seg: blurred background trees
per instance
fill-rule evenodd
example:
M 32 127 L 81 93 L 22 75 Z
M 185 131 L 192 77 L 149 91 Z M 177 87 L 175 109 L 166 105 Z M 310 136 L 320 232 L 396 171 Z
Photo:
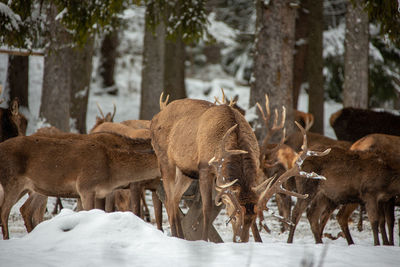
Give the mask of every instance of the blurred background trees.
M 324 123 L 324 101 L 336 101 L 348 106 L 368 108 L 377 107 L 399 109 L 400 75 L 400 15 L 397 1 L 371 0 L 309 0 L 261 1 L 233 0 L 176 0 L 172 1 L 158 0 L 132 1 L 115 0 L 99 1 L 90 0 L 80 1 L 10 1 L 0 0 L 0 40 L 2 47 L 10 50 L 25 49 L 9 56 L 6 90 L 10 92 L 8 99 L 17 96 L 23 106 L 28 107 L 27 99 L 28 55 L 34 51 L 45 56 L 41 115 L 51 124 L 67 131 L 71 128 L 86 133 L 85 119 L 92 72 L 99 74 L 104 90 L 95 93 L 119 94 L 115 71 L 116 61 L 125 56 L 118 53 L 120 34 L 126 27 L 122 13 L 139 5 L 145 7 L 145 29 L 143 38 L 140 118 L 149 119 L 159 111 L 158 98 L 162 91 L 169 94 L 172 100 L 187 97 L 185 79 L 198 75 L 208 66 L 219 65 L 225 74 L 234 77 L 236 85 L 250 87 L 249 109 L 257 102 L 264 103 L 264 93 L 269 94 L 272 108 L 286 106 L 289 120 L 297 107 L 299 92 L 303 90 L 308 93 L 309 101 L 308 111 L 315 115 L 313 131 L 322 132 Z M 100 59 L 93 72 L 93 54 Z M 224 31 L 216 32 L 215 25 Z M 264 127 L 262 122 L 258 122 L 259 127 Z

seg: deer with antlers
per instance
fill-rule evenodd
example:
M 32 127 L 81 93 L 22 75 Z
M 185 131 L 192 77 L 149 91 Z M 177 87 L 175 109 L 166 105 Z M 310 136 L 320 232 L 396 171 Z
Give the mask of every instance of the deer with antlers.
M 208 240 L 208 231 L 210 223 L 210 213 L 213 204 L 212 199 L 214 187 L 218 193 L 214 200 L 217 205 L 225 204 L 234 232 L 233 241 L 248 242 L 250 227 L 256 235 L 258 231 L 255 223 L 255 219 L 259 209 L 266 209 L 265 204 L 274 193 L 279 192 L 300 196 L 294 192 L 290 192 L 281 188 L 282 183 L 293 175 L 305 175 L 300 172 L 301 163 L 304 158 L 313 153 L 307 150 L 306 145 L 300 160 L 296 166 L 278 178 L 271 178 L 264 181 L 260 165 L 260 154 L 257 140 L 250 126 L 243 116 L 229 105 L 225 103 L 217 105 L 207 101 L 190 99 L 174 100 L 153 117 L 150 127 L 153 147 L 158 157 L 164 187 L 166 194 L 166 206 L 172 234 L 174 236 L 184 238 L 179 214 L 178 205 L 183 193 L 188 187 L 193 179 L 199 179 L 203 218 L 202 240 Z

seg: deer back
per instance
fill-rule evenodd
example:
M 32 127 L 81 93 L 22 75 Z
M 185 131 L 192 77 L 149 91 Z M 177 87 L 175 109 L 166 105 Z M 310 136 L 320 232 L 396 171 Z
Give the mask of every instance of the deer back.
M 193 178 L 197 178 L 199 168 L 209 168 L 208 163 L 210 159 L 214 157 L 217 150 L 226 131 L 236 124 L 239 125 L 229 137 L 226 146 L 227 149 L 238 149 L 247 151 L 247 154 L 237 155 L 231 156 L 230 160 L 233 164 L 226 164 L 224 170 L 231 173 L 225 176 L 232 180 L 239 179 L 239 184 L 246 186 L 252 183 L 256 176 L 259 165 L 258 161 L 259 151 L 258 144 L 254 134 L 248 123 L 240 113 L 227 105 L 215 105 L 207 101 L 188 99 L 173 101 L 154 117 L 151 123 L 151 130 L 154 149 L 159 152 L 158 154 L 166 160 L 171 160 L 181 169 L 183 173 Z M 238 176 L 247 176 L 242 178 Z

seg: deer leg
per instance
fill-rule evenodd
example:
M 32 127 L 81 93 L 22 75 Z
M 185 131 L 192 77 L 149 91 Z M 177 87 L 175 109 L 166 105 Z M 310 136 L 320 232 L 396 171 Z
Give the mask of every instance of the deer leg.
M 321 216 L 320 217 L 320 231 L 319 235 L 320 235 L 322 239 L 323 235 L 323 231 L 333 212 L 337 207 L 337 205 L 330 201 L 329 202 L 329 206 L 323 211 Z
M 33 212 L 32 217 L 32 223 L 34 229 L 39 223 L 40 223 L 44 220 L 44 216 L 47 208 L 47 205 L 48 197 L 43 195 L 38 194 L 36 197 L 36 199 L 32 202 L 35 209 Z
M 292 218 L 291 218 L 293 225 L 290 225 L 289 229 L 290 229 L 288 238 L 287 243 L 293 243 L 294 233 L 297 225 L 300 219 L 303 212 L 306 208 L 310 202 L 310 200 L 308 199 L 297 199 L 296 205 L 294 207 L 292 213 Z
M 386 224 L 385 215 L 385 213 L 386 203 L 379 202 L 378 205 L 378 212 L 379 216 L 378 220 L 380 235 L 381 233 L 382 241 L 383 245 L 389 245 L 389 241 L 387 235 L 385 224 Z
M 170 224 L 171 231 L 171 235 L 175 237 L 179 237 L 178 236 L 176 225 L 176 215 L 174 214 L 178 214 L 179 210 L 178 211 L 179 207 L 177 202 L 176 205 L 173 200 L 173 196 L 175 183 L 175 178 L 176 170 L 175 166 L 164 165 L 160 162 L 160 168 L 162 176 L 162 183 L 164 188 L 165 194 L 165 201 L 166 205 L 165 206 L 167 211 L 169 224 Z
M 287 220 L 289 220 L 291 207 L 291 196 L 279 193 L 275 195 L 275 198 L 279 212 L 279 215 L 286 219 Z M 288 229 L 288 225 L 286 223 L 282 222 L 281 225 L 281 231 L 282 233 L 286 231 Z
M 318 195 L 311 201 L 310 206 L 307 211 L 307 217 L 311 227 L 312 232 L 314 236 L 316 244 L 317 243 L 323 243 L 322 240 L 322 228 L 320 224 L 320 220 L 322 212 L 326 209 L 331 209 L 332 203 L 324 196 L 320 194 L 321 195 Z
M 365 206 L 364 204 L 360 204 L 359 211 L 359 219 L 357 227 L 359 232 L 361 232 L 363 229 L 363 214 L 365 211 Z
M 95 198 L 95 208 L 98 209 L 105 210 L 105 206 L 106 202 L 105 204 L 106 199 L 104 198 Z
M 378 208 L 378 204 L 376 200 L 377 199 L 370 195 L 366 197 L 365 206 L 369 221 L 370 221 L 371 227 L 373 231 L 374 243 L 374 245 L 380 245 L 378 232 L 378 221 L 379 217 Z
M 88 192 L 83 194 L 81 193 L 80 192 L 81 203 L 82 201 L 82 206 L 83 210 L 90 210 L 94 208 L 95 206 L 95 193 L 93 192 Z
M 349 218 L 350 216 L 358 206 L 360 204 L 354 203 L 352 204 L 347 204 L 342 206 L 339 211 L 336 217 L 336 218 L 347 241 L 348 245 L 350 245 L 354 244 L 354 242 L 351 236 L 348 225 Z
M 32 192 L 30 192 L 28 198 L 20 208 L 20 212 L 22 217 L 24 221 L 25 226 L 28 233 L 32 231 L 34 227 L 33 225 L 32 218 L 32 208 L 31 203 L 32 203 L 36 193 Z
M 158 196 L 157 195 L 156 191 L 152 191 L 152 198 L 154 210 L 155 218 L 157 226 L 157 229 L 163 231 L 162 224 L 162 203 Z
M 184 193 L 189 187 L 193 180 L 182 174 L 182 173 L 177 167 L 176 170 L 176 180 L 175 184 L 180 186 L 175 186 L 174 195 L 173 197 L 176 207 L 179 207 L 179 203 Z M 176 224 L 179 237 L 184 238 L 184 233 L 181 222 L 181 212 L 178 208 L 178 212 L 175 215 L 177 224 Z
M 10 212 L 12 207 L 12 206 L 27 192 L 17 185 L 17 188 L 13 187 L 14 185 L 4 186 L 4 200 L 2 206 L 1 204 L 0 213 L 1 225 L 2 227 L 3 239 L 9 239 L 8 221 Z M 10 186 L 11 188 L 13 190 L 10 190 Z
M 258 230 L 256 222 L 253 222 L 252 226 L 251 224 L 251 228 L 253 235 L 253 236 L 255 240 L 255 242 L 262 242 L 262 240 Z
M 114 191 L 110 193 L 105 197 L 105 211 L 108 212 L 114 212 L 115 210 L 115 195 Z
M 205 168 L 200 170 L 199 185 L 202 202 L 203 222 L 202 239 L 206 241 L 208 240 L 208 233 L 210 225 L 212 222 L 210 220 L 210 215 L 213 205 L 212 200 L 212 196 L 213 176 L 209 174 L 208 168 Z
M 145 191 L 144 187 L 141 187 L 141 199 L 143 206 L 143 212 L 142 217 L 148 222 L 150 222 L 151 221 L 150 216 L 149 208 L 148 208 L 145 198 Z
M 142 218 L 141 215 L 140 208 L 141 190 L 141 186 L 139 182 L 134 182 L 136 183 L 130 183 L 131 199 L 131 204 L 133 211 L 134 214 Z
M 58 213 L 59 210 L 60 212 L 63 207 L 61 200 L 61 198 L 59 197 L 57 197 L 56 203 L 54 208 L 52 212 L 53 216 L 54 215 Z
M 394 232 L 395 216 L 394 212 L 395 206 L 395 198 L 391 198 L 386 204 L 385 207 L 385 215 L 386 223 L 388 228 L 389 236 L 389 245 L 394 245 Z

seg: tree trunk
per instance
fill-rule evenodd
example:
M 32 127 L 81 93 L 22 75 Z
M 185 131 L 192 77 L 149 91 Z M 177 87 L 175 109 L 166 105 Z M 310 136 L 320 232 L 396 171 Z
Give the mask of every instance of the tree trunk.
M 307 58 L 307 76 L 309 84 L 309 91 L 308 95 L 309 99 L 308 112 L 314 115 L 314 123 L 311 131 L 322 134 L 324 133 L 324 90 L 323 67 L 323 0 L 317 0 L 315 1 L 308 1 L 309 19 L 309 32 Z
M 91 75 L 92 71 L 92 63 L 94 44 L 93 39 L 89 37 L 88 41 L 83 48 L 77 48 L 73 50 L 72 58 L 71 73 L 71 100 L 70 111 L 71 117 L 75 122 L 75 127 L 79 133 L 86 133 L 86 121 L 87 107 L 90 88 Z
M 306 69 L 306 60 L 308 45 L 308 15 L 309 17 L 308 2 L 311 0 L 301 0 L 301 8 L 299 9 L 298 16 L 296 19 L 295 34 L 295 50 L 293 68 L 293 108 L 296 109 L 298 108 L 298 101 L 301 85 L 305 82 L 307 78 Z
M 163 23 L 160 23 L 156 28 L 154 35 L 148 25 L 145 26 L 143 53 L 143 55 L 141 89 L 140 119 L 151 120 L 154 115 L 160 111 L 159 101 L 159 97 L 163 91 L 164 87 L 164 63 L 165 41 L 165 27 Z
M 369 40 L 369 31 L 368 16 L 367 12 L 363 11 L 363 1 L 357 0 L 355 6 L 349 2 L 347 6 L 346 21 L 345 50 L 344 76 L 343 95 L 343 106 L 347 107 L 368 108 L 368 62 Z
M 186 98 L 185 79 L 185 46 L 182 40 L 181 35 L 174 40 L 166 40 L 165 47 L 165 52 L 164 56 L 165 60 L 164 81 L 164 92 L 170 95 L 170 101 L 178 99 Z
M 43 88 L 40 111 L 40 116 L 46 119 L 47 122 L 63 131 L 69 131 L 69 125 L 70 111 L 69 107 L 70 103 L 70 77 L 70 62 L 71 49 L 68 44 L 70 44 L 71 38 L 70 34 L 66 32 L 64 28 L 55 18 L 57 11 L 54 5 L 51 5 L 48 9 L 47 16 L 50 39 L 49 46 L 45 56 L 44 63 Z
M 291 123 L 284 124 L 289 135 L 293 129 L 293 60 L 295 20 L 296 10 L 290 6 L 290 0 L 271 0 L 267 5 L 264 1 L 258 0 L 256 6 L 257 15 L 256 32 L 256 43 L 254 63 L 254 80 L 251 85 L 250 102 L 250 106 L 255 105 L 257 101 L 264 106 L 265 94 L 269 95 L 271 110 L 276 109 L 281 110 L 281 106 L 285 106 L 287 110 L 287 121 Z M 262 141 L 266 133 L 265 127 L 262 118 L 259 116 L 256 123 L 256 135 L 259 141 Z
M 119 43 L 118 34 L 118 30 L 114 30 L 105 35 L 101 45 L 101 53 L 99 69 L 100 76 L 102 77 L 102 85 L 106 92 L 115 96 L 118 92 L 118 88 L 116 86 L 114 76 L 115 72 L 115 68 L 117 53 L 117 48 Z
M 29 57 L 26 56 L 10 55 L 8 60 L 7 81 L 6 85 L 9 89 L 10 95 L 10 101 L 17 97 L 19 101 L 20 106 L 25 106 L 23 107 L 29 108 L 28 94 L 29 84 Z

